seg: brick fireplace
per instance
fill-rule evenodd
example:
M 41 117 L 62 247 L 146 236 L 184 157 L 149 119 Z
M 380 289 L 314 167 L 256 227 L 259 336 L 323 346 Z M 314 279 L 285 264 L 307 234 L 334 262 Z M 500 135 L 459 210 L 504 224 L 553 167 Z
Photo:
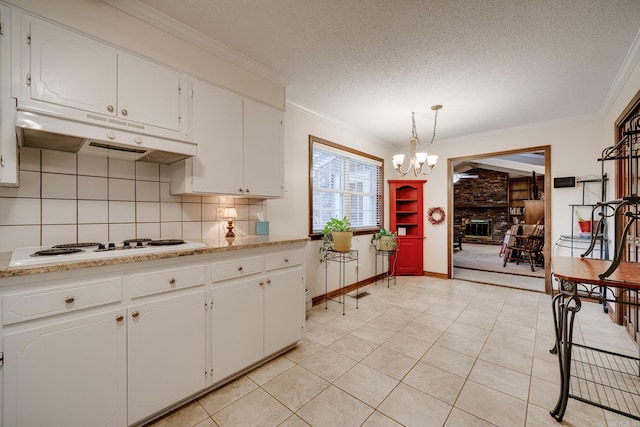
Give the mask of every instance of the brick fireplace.
M 454 233 L 463 235 L 463 242 L 472 243 L 495 244 L 501 244 L 505 234 L 510 226 L 508 216 L 508 174 L 501 172 L 477 168 L 466 172 L 471 175 L 478 175 L 478 178 L 460 179 L 454 186 Z

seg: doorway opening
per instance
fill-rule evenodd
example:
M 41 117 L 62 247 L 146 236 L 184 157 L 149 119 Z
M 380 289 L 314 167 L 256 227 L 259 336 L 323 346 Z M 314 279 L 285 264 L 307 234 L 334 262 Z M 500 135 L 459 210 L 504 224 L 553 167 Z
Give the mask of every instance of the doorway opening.
M 448 218 L 448 277 L 489 283 L 550 293 L 552 285 L 548 274 L 550 270 L 551 206 L 550 146 L 539 146 L 512 150 L 486 153 L 448 159 L 448 211 L 452 213 Z M 544 223 L 544 245 L 541 259 L 532 272 L 528 263 L 504 262 L 504 248 L 515 225 L 522 228 L 528 221 L 534 223 L 539 220 Z

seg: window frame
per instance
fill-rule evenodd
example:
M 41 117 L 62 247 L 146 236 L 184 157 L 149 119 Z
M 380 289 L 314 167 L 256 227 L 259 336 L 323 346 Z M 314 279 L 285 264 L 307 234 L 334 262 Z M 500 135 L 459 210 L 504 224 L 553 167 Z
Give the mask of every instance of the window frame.
M 309 174 L 308 181 L 308 204 L 309 219 L 308 226 L 309 236 L 311 240 L 318 240 L 322 238 L 322 232 L 313 232 L 313 196 L 314 192 L 313 185 L 313 152 L 314 144 L 324 145 L 334 150 L 341 152 L 344 157 L 356 159 L 356 156 L 369 159 L 380 163 L 380 187 L 376 199 L 376 207 L 379 214 L 379 224 L 371 227 L 362 227 L 354 229 L 354 235 L 358 235 L 371 234 L 377 232 L 383 227 L 384 221 L 384 159 L 370 154 L 335 143 L 309 134 L 308 153 L 308 170 Z

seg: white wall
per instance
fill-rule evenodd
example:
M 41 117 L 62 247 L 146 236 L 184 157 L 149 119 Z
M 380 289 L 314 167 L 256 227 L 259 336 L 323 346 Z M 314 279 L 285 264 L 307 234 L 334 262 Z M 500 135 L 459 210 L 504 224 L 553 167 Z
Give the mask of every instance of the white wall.
M 388 200 L 386 180 L 395 176 L 390 159 L 394 149 L 389 146 L 337 122 L 309 112 L 289 103 L 285 116 L 285 198 L 267 201 L 271 233 L 305 236 L 309 234 L 309 171 L 308 154 L 309 134 L 383 158 L 385 162 L 384 178 L 385 202 L 385 226 L 388 227 Z M 324 294 L 325 288 L 323 265 L 319 263 L 320 256 L 319 251 L 320 241 L 312 241 L 307 246 L 305 254 L 307 286 L 313 296 Z M 352 247 L 359 250 L 359 280 L 374 276 L 374 251 L 369 248 L 370 235 L 355 236 Z M 331 265 L 329 272 L 329 291 L 337 287 L 337 265 Z M 355 262 L 347 266 L 347 284 L 355 282 Z

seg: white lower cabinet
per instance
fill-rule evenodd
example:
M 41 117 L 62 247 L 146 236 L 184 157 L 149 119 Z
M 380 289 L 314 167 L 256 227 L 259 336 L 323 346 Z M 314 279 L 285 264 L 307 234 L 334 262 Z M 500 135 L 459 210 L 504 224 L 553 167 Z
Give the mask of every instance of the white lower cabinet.
M 264 326 L 265 337 L 264 342 L 264 352 L 267 356 L 292 344 L 302 339 L 304 320 L 304 287 L 302 269 L 296 269 L 291 271 L 269 275 L 265 283 L 264 304 L 265 309 Z
M 127 316 L 128 336 L 128 420 L 130 424 L 140 420 L 205 388 L 206 377 L 205 364 L 205 292 L 204 287 L 200 290 L 177 296 L 173 296 L 129 306 Z
M 214 288 L 212 292 L 212 382 L 215 383 L 236 372 L 253 364 L 263 357 L 263 322 L 264 312 L 262 283 L 265 283 L 261 277 L 254 277 L 253 279 Z
M 123 320 L 124 310 L 119 309 L 35 327 L 4 334 L 4 426 L 123 426 L 127 424 L 127 405 L 125 389 L 127 371 L 126 358 L 126 325 Z
M 297 268 L 274 274 L 269 273 L 246 280 L 221 285 L 212 289 L 212 382 L 216 383 L 299 341 L 302 337 L 304 318 L 304 288 L 302 268 Z

